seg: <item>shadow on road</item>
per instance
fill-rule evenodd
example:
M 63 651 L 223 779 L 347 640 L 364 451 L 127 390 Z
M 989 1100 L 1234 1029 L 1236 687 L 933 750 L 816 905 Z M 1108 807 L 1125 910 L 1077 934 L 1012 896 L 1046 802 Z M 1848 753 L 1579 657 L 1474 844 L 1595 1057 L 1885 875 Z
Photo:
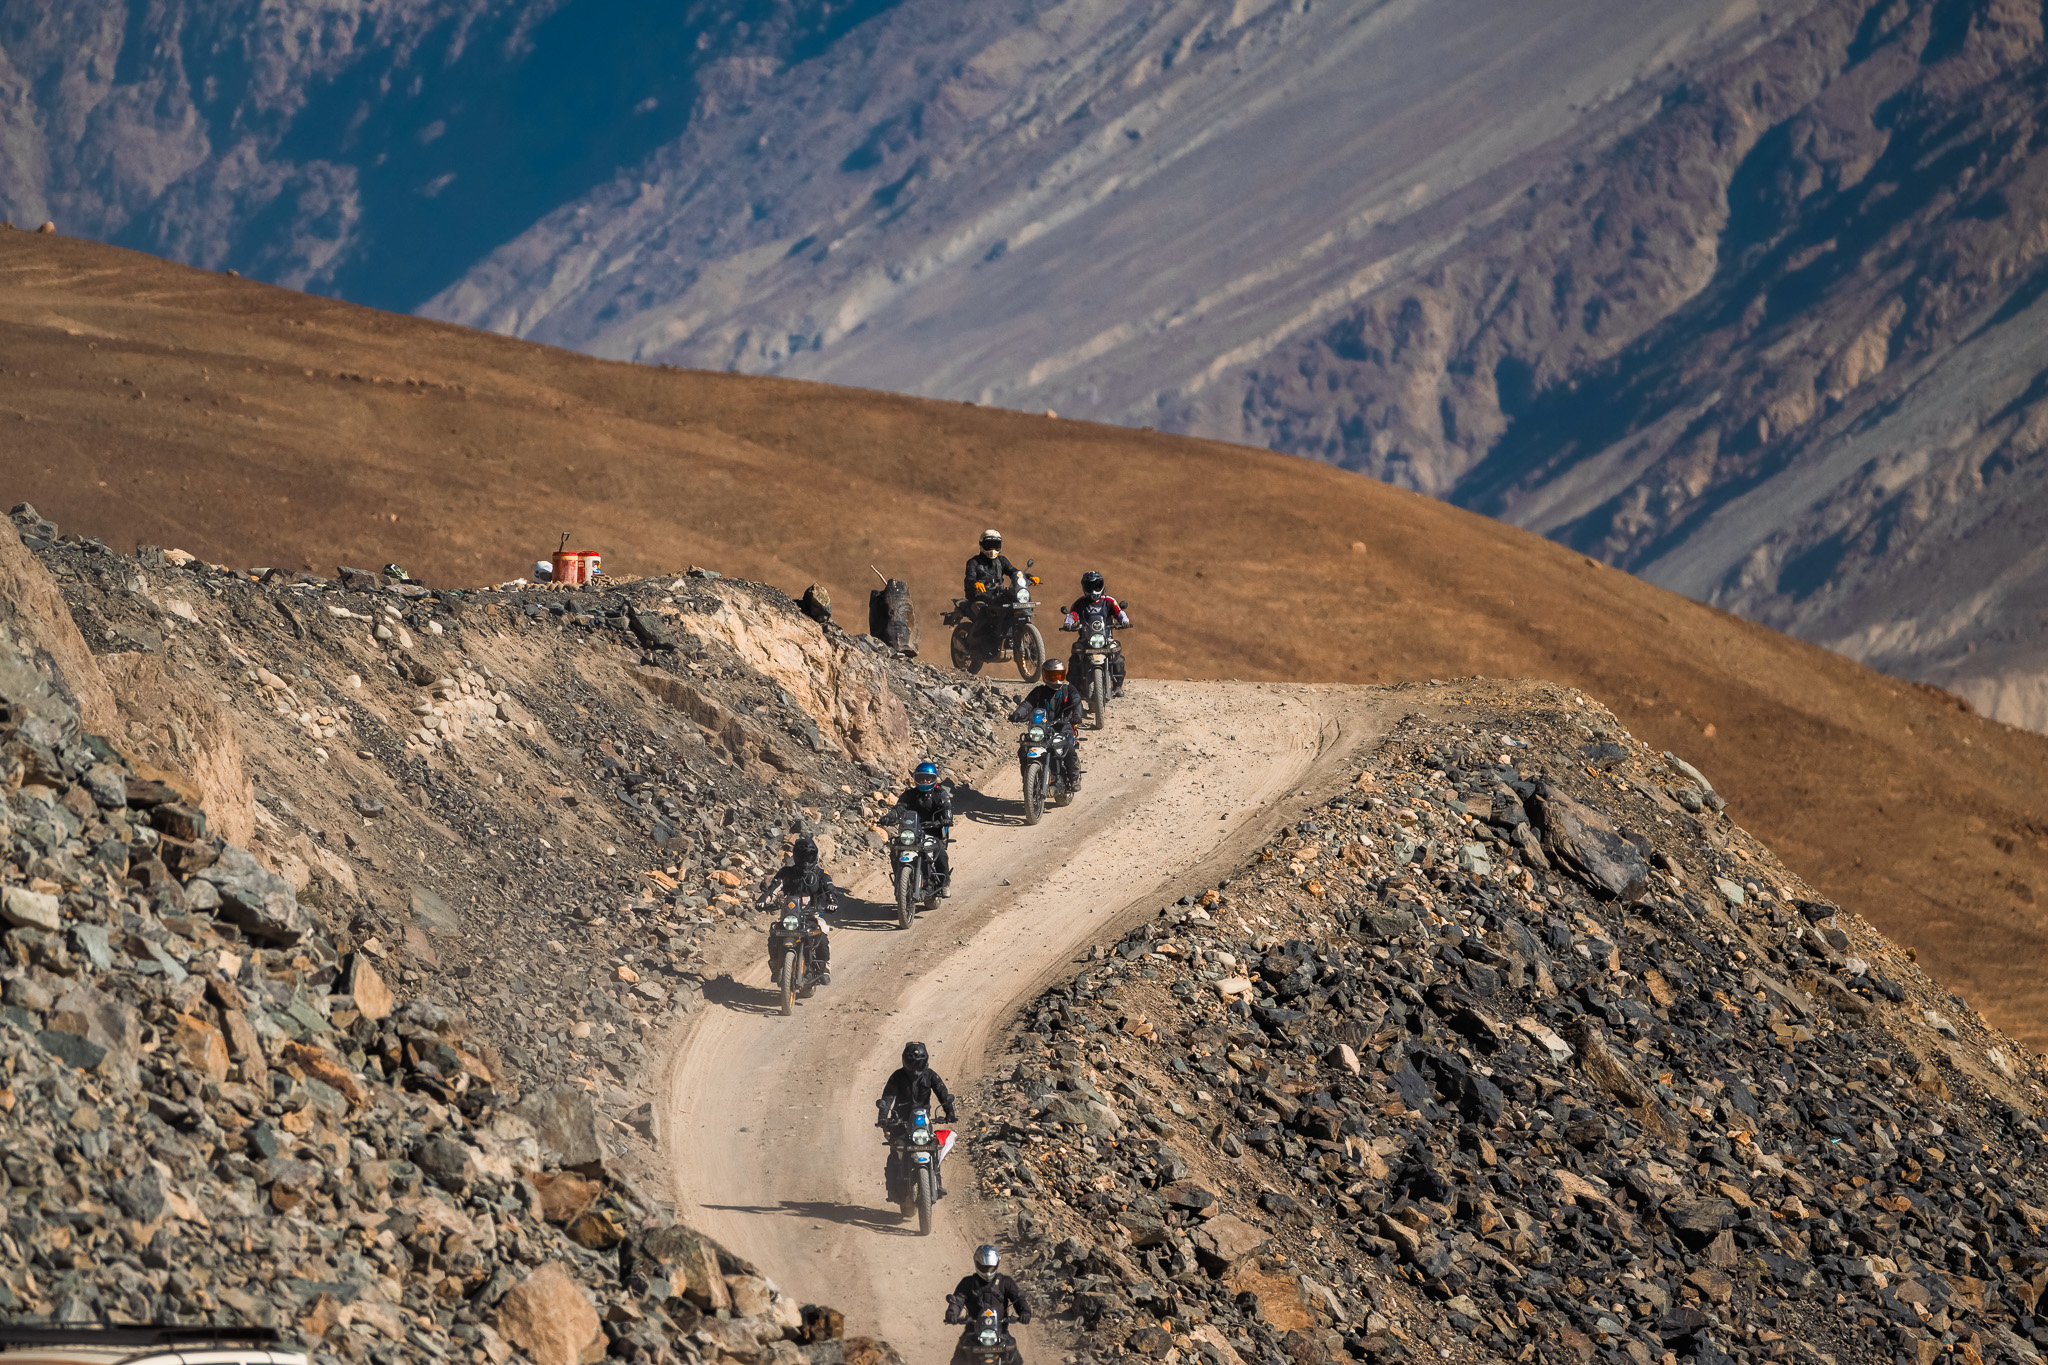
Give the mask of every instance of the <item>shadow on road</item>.
M 736 980 L 729 974 L 723 974 L 702 984 L 701 991 L 705 1001 L 739 1013 L 766 1016 L 780 1016 L 780 992 L 775 988 L 750 986 Z
M 914 1237 L 918 1235 L 915 1220 L 902 1220 L 892 1208 L 879 1209 L 820 1201 L 802 1201 L 786 1200 L 774 1205 L 702 1205 L 710 1210 L 755 1214 L 778 1214 L 803 1218 L 812 1218 L 898 1237 Z
M 841 893 L 838 910 L 832 917 L 832 927 L 865 932 L 898 931 L 897 911 L 894 902 L 874 902 Z
M 1022 826 L 1024 822 L 1024 808 L 1021 796 L 1014 798 L 998 797 L 956 786 L 954 797 L 954 809 L 960 818 L 979 824 L 998 826 Z

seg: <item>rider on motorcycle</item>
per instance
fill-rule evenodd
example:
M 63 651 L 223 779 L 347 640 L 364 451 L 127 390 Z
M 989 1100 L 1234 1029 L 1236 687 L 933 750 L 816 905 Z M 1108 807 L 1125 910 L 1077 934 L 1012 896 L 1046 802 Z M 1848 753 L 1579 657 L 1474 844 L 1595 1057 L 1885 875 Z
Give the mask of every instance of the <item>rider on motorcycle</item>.
M 791 863 L 772 874 L 760 897 L 760 907 L 771 908 L 782 897 L 808 897 L 818 915 L 821 935 L 812 946 L 811 959 L 819 974 L 817 985 L 830 985 L 829 923 L 824 917 L 837 909 L 837 888 L 820 864 L 818 845 L 810 835 L 801 835 L 794 844 Z
M 935 833 L 938 838 L 935 854 L 935 870 L 939 878 L 941 897 L 949 897 L 951 872 L 948 841 L 952 822 L 951 793 L 949 788 L 939 783 L 939 768 L 927 760 L 914 769 L 912 786 L 900 795 L 895 807 L 883 817 L 883 824 L 894 824 L 897 819 L 897 812 L 906 811 L 917 814 L 922 829 Z
M 1023 574 L 1002 552 L 1002 535 L 993 528 L 983 531 L 979 544 L 979 551 L 966 562 L 963 579 L 963 596 L 968 614 L 980 625 L 985 625 L 990 607 L 1008 593 L 1014 591 Z
M 1059 658 L 1045 660 L 1041 673 L 1042 681 L 1030 691 L 1009 717 L 1012 721 L 1027 721 L 1035 711 L 1044 710 L 1048 723 L 1065 728 L 1069 741 L 1066 750 L 1067 784 L 1069 791 L 1078 791 L 1081 773 L 1076 732 L 1077 723 L 1086 716 L 1086 700 L 1067 680 L 1067 664 Z
M 993 1245 L 984 1244 L 975 1250 L 975 1272 L 963 1278 L 947 1298 L 946 1324 L 966 1326 L 954 1357 L 956 1364 L 971 1360 L 970 1349 L 983 1312 L 992 1308 L 1006 1338 L 1005 1363 L 1014 1363 L 1021 1358 L 1013 1340 L 1008 1340 L 1007 1328 L 1011 1321 L 1028 1326 L 1031 1320 L 1030 1304 L 1013 1278 L 999 1272 L 999 1253 Z
M 944 1082 L 929 1066 L 928 1048 L 921 1042 L 909 1042 L 902 1050 L 902 1066 L 889 1077 L 877 1102 L 877 1125 L 892 1137 L 899 1137 L 909 1129 L 911 1111 L 920 1108 L 929 1109 L 935 1096 L 948 1123 L 958 1122 L 954 1100 Z M 892 1145 L 889 1171 L 884 1172 L 888 1187 L 892 1192 L 908 1182 L 908 1173 L 894 1170 L 896 1146 Z M 935 1198 L 945 1198 L 941 1160 L 933 1163 Z
M 1103 612 L 1109 625 L 1115 629 L 1126 629 L 1131 627 L 1130 618 L 1120 603 L 1104 591 L 1104 576 L 1098 571 L 1087 571 L 1081 578 L 1082 594 L 1066 610 L 1062 628 L 1078 632 L 1086 616 L 1097 609 Z M 1124 662 L 1120 652 L 1112 658 L 1112 696 L 1121 695 L 1125 672 Z M 1072 653 L 1077 658 L 1084 646 L 1078 634 Z

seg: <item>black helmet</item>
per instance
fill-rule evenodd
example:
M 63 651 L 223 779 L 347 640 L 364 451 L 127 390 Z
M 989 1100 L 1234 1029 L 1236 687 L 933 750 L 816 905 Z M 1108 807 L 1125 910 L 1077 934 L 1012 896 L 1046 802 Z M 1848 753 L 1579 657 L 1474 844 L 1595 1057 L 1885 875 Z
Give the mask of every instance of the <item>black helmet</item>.
M 974 1261 L 977 1273 L 985 1280 L 992 1279 L 997 1272 L 999 1264 L 999 1251 L 994 1245 L 984 1244 L 976 1248 L 974 1255 Z
M 928 1066 L 929 1055 L 926 1045 L 921 1042 L 910 1042 L 905 1045 L 902 1052 L 902 1061 L 904 1066 L 913 1070 L 923 1070 Z
M 1098 571 L 1090 571 L 1083 573 L 1081 580 L 1082 589 L 1086 594 L 1097 595 L 1103 593 L 1105 581 L 1103 575 Z
M 982 533 L 979 543 L 981 549 L 988 550 L 1000 551 L 1003 543 L 1002 535 L 996 529 L 987 529 Z
M 913 776 L 915 786 L 920 790 L 928 790 L 936 785 L 939 775 L 939 769 L 935 763 L 928 761 L 920 763 L 915 769 Z
M 795 866 L 801 869 L 806 869 L 816 866 L 819 860 L 819 850 L 816 842 L 810 835 L 803 835 L 796 840 L 793 850 L 793 858 Z

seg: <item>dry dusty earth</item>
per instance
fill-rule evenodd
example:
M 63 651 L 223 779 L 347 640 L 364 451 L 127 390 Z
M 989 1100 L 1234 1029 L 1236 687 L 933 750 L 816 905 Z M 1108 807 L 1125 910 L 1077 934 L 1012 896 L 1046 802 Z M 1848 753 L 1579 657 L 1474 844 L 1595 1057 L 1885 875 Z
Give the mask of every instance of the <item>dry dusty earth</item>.
M 1362 684 L 1470 676 L 1548 678 L 1601 696 L 1643 740 L 1697 762 L 1756 833 L 1829 897 L 1860 909 L 1992 1019 L 2036 1048 L 2048 1046 L 2048 976 L 2022 968 L 2048 951 L 2048 738 L 1970 716 L 1955 700 L 1671 594 L 1523 531 L 1303 459 L 1205 441 L 830 386 L 621 364 L 285 291 L 62 237 L 0 231 L 0 490 L 87 536 L 183 548 L 215 562 L 317 569 L 398 562 L 436 585 L 503 581 L 570 527 L 618 574 L 669 572 L 692 562 L 790 589 L 825 583 L 857 629 L 874 563 L 909 581 L 924 614 L 926 657 L 944 645 L 936 615 L 981 527 L 994 523 L 1048 571 L 1048 597 L 1093 565 L 1134 602 L 1144 632 L 1132 640 L 1133 669 L 1148 676 Z
M 1105 941 L 1126 919 L 1236 867 L 1281 823 L 1340 780 L 1345 763 L 1415 699 L 1379 689 L 1135 682 L 1103 732 L 1088 742 L 1084 790 L 1070 808 L 1049 811 L 1039 827 L 1023 827 L 1014 767 L 999 765 L 976 777 L 957 826 L 955 895 L 905 933 L 896 929 L 880 875 L 861 879 L 833 942 L 834 981 L 788 1019 L 778 1015 L 758 934 L 741 938 L 732 978 L 710 984 L 667 1074 L 664 1131 L 679 1217 L 732 1246 L 781 1283 L 799 1285 L 846 1311 L 849 1332 L 882 1334 L 913 1360 L 941 1359 L 954 1335 L 940 1323 L 944 1299 L 985 1230 L 965 1167 L 956 1172 L 931 1241 L 921 1241 L 882 1196 L 883 1154 L 871 1106 L 906 1040 L 923 1039 L 958 1096 L 970 1095 L 997 1026 L 1087 943 Z

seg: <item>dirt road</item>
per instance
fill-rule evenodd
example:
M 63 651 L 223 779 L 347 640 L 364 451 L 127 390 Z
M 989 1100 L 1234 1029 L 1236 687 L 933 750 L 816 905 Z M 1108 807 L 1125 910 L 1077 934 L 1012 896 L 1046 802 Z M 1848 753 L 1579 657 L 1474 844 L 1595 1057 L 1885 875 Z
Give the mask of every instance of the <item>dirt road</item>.
M 974 776 L 976 792 L 958 800 L 954 895 L 907 932 L 896 929 L 875 855 L 833 937 L 833 983 L 784 1019 L 769 991 L 765 947 L 728 982 L 715 982 L 668 1066 L 663 1129 L 680 1217 L 758 1263 L 765 1273 L 843 1310 L 850 1333 L 886 1336 L 915 1365 L 946 1359 L 955 1334 L 940 1323 L 944 1295 L 969 1267 L 971 1248 L 986 1235 L 966 1169 L 957 1168 L 932 1236 L 920 1240 L 883 1198 L 883 1151 L 872 1104 L 907 1039 L 926 1041 L 936 1069 L 963 1095 L 980 1072 L 991 1035 L 1021 998 L 1067 966 L 1082 946 L 1233 869 L 1272 829 L 1346 778 L 1345 761 L 1381 732 L 1384 715 L 1399 704 L 1379 689 L 1134 681 L 1105 728 L 1085 743 L 1086 782 L 1075 804 L 1025 828 L 1014 765 Z

